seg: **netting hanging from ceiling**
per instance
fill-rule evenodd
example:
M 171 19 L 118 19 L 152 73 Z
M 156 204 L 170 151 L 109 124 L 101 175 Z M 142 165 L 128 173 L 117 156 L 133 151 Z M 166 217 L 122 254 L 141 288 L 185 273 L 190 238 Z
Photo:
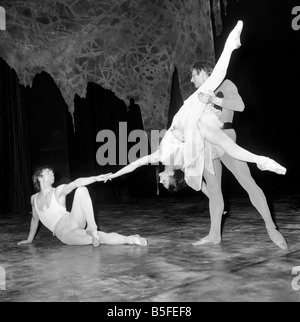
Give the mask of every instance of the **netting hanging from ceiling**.
M 168 114 L 170 84 L 175 65 L 179 71 L 182 94 L 185 99 L 193 90 L 190 81 L 190 65 L 197 60 L 214 60 L 214 53 L 211 11 L 214 15 L 215 29 L 218 35 L 222 29 L 221 6 L 227 7 L 227 0 L 58 0 L 22 0 L 13 2 L 4 0 L 0 3 L 7 11 L 7 31 L 0 33 L 0 54 L 17 73 L 22 84 L 30 86 L 35 75 L 42 71 L 48 72 L 57 84 L 72 114 L 74 110 L 74 96 L 86 97 L 87 82 L 94 82 L 111 91 L 127 103 L 132 96 L 140 106 L 146 130 L 165 128 Z

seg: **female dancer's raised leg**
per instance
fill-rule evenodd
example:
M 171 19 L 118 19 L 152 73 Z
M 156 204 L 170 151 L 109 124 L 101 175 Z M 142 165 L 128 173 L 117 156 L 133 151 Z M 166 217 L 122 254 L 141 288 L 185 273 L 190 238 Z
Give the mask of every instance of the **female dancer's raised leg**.
M 198 100 L 198 95 L 200 92 L 204 93 L 208 93 L 214 91 L 221 84 L 225 77 L 227 72 L 228 67 L 233 51 L 241 46 L 240 37 L 243 27 L 243 22 L 239 20 L 234 29 L 232 30 L 227 39 L 223 50 L 220 57 L 217 62 L 212 73 L 204 83 L 184 102 L 184 105 L 193 110 L 193 113 L 195 113 L 194 118 L 199 119 L 206 106 L 206 104 Z M 176 114 L 172 122 L 176 121 Z
M 224 79 L 226 75 L 229 64 L 231 57 L 233 51 L 241 46 L 240 37 L 243 27 L 243 22 L 239 20 L 234 29 L 230 32 L 225 43 L 223 51 L 214 68 L 213 71 L 207 80 L 198 88 L 196 92 L 199 93 L 199 92 L 214 91 L 221 84 Z
M 206 104 L 198 99 L 198 93 L 213 91 L 219 86 L 224 79 L 226 75 L 231 56 L 233 51 L 241 46 L 240 37 L 243 26 L 243 22 L 239 21 L 228 37 L 221 55 L 212 73 L 204 83 L 198 88 L 196 92 L 189 97 L 185 102 L 185 104 L 189 104 L 195 114 L 195 118 L 199 117 L 199 124 L 206 140 L 221 147 L 224 150 L 232 157 L 242 161 L 256 163 L 260 170 L 267 170 L 275 172 L 279 174 L 286 174 L 286 169 L 270 158 L 256 155 L 240 147 L 220 129 L 217 125 L 206 123 L 201 117 L 202 111 L 206 109 Z

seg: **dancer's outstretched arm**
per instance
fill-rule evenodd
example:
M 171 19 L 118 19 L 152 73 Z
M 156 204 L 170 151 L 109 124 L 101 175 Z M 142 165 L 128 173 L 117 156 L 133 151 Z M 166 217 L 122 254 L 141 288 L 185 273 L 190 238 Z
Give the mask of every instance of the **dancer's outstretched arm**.
M 159 150 L 158 150 L 153 153 L 149 155 L 142 157 L 126 166 L 120 170 L 113 174 L 101 175 L 101 182 L 102 180 L 106 181 L 123 175 L 132 172 L 136 169 L 142 166 L 149 164 L 155 164 L 159 162 L 160 161 L 159 156 Z
M 58 198 L 67 196 L 69 194 L 74 190 L 80 187 L 86 186 L 96 182 L 103 181 L 103 175 L 101 175 L 97 176 L 85 177 L 79 178 L 67 184 L 58 186 L 56 189 Z

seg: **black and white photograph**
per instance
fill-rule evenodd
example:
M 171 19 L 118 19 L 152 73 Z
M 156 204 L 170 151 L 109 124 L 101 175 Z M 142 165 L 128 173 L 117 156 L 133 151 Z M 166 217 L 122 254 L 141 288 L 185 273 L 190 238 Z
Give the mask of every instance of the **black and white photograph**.
M 106 321 L 128 318 L 134 320 L 165 318 L 182 320 L 200 316 L 198 302 L 300 302 L 300 164 L 299 160 L 300 118 L 300 0 L 0 0 L 0 302 L 101 302 L 98 316 Z

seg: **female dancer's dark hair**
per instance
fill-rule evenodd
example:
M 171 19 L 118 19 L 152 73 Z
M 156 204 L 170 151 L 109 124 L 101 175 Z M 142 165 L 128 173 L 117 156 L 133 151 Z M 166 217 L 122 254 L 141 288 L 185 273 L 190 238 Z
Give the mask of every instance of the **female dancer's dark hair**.
M 168 189 L 171 193 L 175 193 L 182 190 L 187 187 L 187 184 L 184 178 L 184 172 L 180 170 L 174 170 L 174 175 L 170 177 L 170 181 Z

